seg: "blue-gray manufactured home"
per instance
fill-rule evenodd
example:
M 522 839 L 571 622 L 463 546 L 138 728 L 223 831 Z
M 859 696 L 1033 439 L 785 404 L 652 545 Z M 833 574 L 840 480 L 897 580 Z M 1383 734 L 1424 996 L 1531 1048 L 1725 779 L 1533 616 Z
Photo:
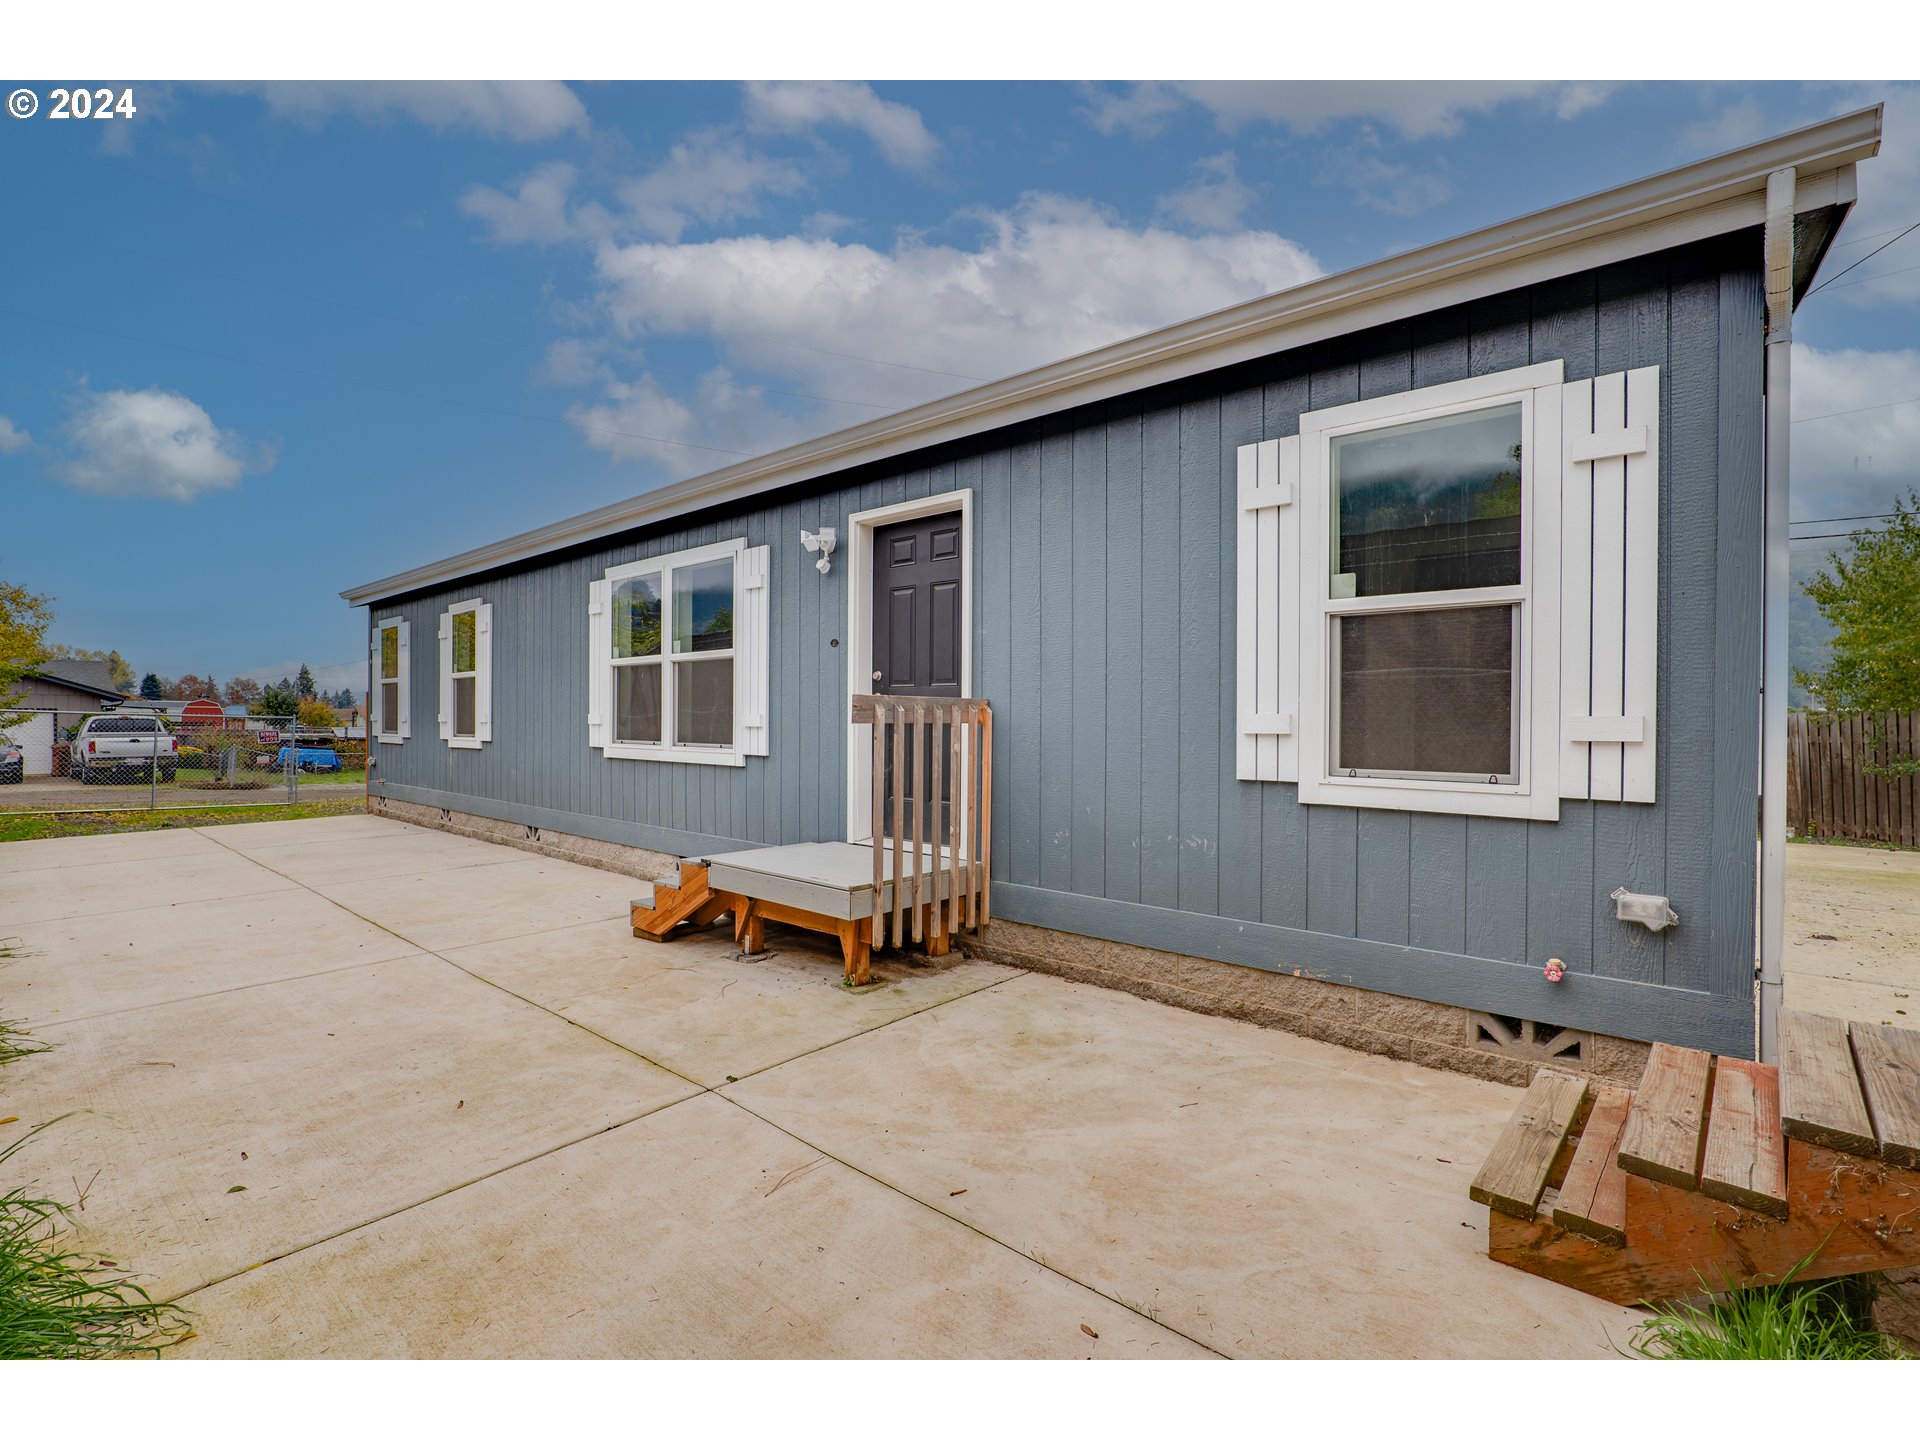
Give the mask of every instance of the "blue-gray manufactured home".
M 1872 109 L 967 391 L 345 592 L 369 617 L 373 805 L 390 813 L 634 847 L 636 863 L 814 841 L 872 841 L 870 750 L 850 706 L 863 693 L 981 697 L 993 711 L 991 910 L 1028 952 L 1085 955 L 1063 971 L 1097 979 L 1153 958 L 1166 967 L 1148 994 L 1219 993 L 1226 966 L 1430 1003 L 1532 1036 L 1568 1032 L 1755 1054 L 1777 994 L 1784 715 L 1785 392 L 1790 321 L 1854 197 L 1854 165 L 1877 151 L 1880 113 Z

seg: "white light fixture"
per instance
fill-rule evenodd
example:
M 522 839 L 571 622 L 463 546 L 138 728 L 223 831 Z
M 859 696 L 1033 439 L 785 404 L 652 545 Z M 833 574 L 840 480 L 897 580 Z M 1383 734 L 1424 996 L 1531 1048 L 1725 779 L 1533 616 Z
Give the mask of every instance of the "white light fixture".
M 1628 892 L 1623 885 L 1611 892 L 1608 896 L 1616 902 L 1616 918 L 1624 922 L 1637 923 L 1656 933 L 1679 923 L 1680 917 L 1671 907 L 1667 896 Z
M 832 527 L 826 527 L 815 533 L 802 529 L 801 540 L 804 548 L 809 552 L 818 552 L 820 557 L 815 563 L 815 568 L 824 575 L 830 572 L 831 567 L 830 556 L 835 548 L 836 532 Z

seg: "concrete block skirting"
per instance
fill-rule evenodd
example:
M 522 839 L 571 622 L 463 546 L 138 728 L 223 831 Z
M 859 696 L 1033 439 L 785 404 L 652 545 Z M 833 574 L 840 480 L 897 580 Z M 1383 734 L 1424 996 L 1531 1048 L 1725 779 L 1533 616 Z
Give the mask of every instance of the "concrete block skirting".
M 377 796 L 368 797 L 368 813 L 433 829 L 506 846 L 620 874 L 668 884 L 677 882 L 681 857 L 629 845 L 594 839 L 557 830 Z
M 982 937 L 958 936 L 961 950 L 979 958 L 1124 991 L 1188 1010 L 1248 1021 L 1346 1047 L 1517 1086 L 1525 1086 L 1542 1066 L 1573 1069 L 1606 1083 L 1631 1087 L 1638 1083 L 1649 1048 L 1644 1042 L 1597 1034 L 1588 1036 L 1578 1063 L 1534 1057 L 1512 1048 L 1491 1049 L 1478 1042 L 1473 1012 L 1460 1007 L 997 919 Z M 675 882 L 680 856 L 555 830 L 372 795 L 369 813 L 651 881 Z
M 1637 1086 L 1650 1048 L 1645 1042 L 1595 1034 L 1586 1036 L 1579 1062 L 1533 1056 L 1513 1048 L 1489 1048 L 1481 1043 L 1473 1012 L 1460 1007 L 996 919 L 982 937 L 961 936 L 961 944 L 969 955 L 1123 991 L 1186 1009 L 1244 1020 L 1342 1046 L 1512 1085 L 1525 1086 L 1540 1068 L 1571 1069 L 1608 1084 Z

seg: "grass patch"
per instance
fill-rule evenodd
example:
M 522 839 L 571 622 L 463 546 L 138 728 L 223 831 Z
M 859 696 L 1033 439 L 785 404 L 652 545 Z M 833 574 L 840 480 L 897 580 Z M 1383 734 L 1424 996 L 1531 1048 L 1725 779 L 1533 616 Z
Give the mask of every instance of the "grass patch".
M 51 1046 L 30 1038 L 29 1032 L 19 1029 L 4 1016 L 0 1016 L 0 1067 L 31 1055 L 45 1052 Z M 0 963 L 17 957 L 15 942 L 0 940 Z
M 190 1337 L 185 1310 L 169 1302 L 155 1302 L 135 1280 L 110 1261 L 67 1248 L 63 1226 L 68 1206 L 33 1196 L 20 1186 L 0 1193 L 0 1360 L 101 1358 L 157 1352 Z M 44 1123 L 0 1151 L 0 1166 L 43 1129 Z
M 1870 1310 L 1878 1282 L 1874 1276 L 1851 1276 L 1820 1282 L 1795 1281 L 1791 1275 L 1781 1284 L 1738 1291 L 1710 1306 L 1681 1305 L 1662 1308 L 1627 1341 L 1630 1349 L 1644 1358 L 1702 1360 L 1883 1360 L 1904 1358 L 1896 1344 L 1871 1326 Z
M 50 814 L 0 813 L 0 842 L 58 837 L 186 828 L 364 813 L 365 805 L 361 798 L 274 805 L 243 805 L 167 810 L 115 810 Z

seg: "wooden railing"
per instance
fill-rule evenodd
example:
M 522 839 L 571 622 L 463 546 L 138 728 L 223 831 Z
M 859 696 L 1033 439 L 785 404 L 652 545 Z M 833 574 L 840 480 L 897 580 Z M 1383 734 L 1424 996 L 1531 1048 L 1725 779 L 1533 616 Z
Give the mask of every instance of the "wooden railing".
M 872 946 L 885 947 L 890 915 L 891 943 L 897 947 L 910 937 L 943 954 L 952 935 L 965 928 L 977 932 L 989 919 L 992 762 L 992 715 L 985 700 L 868 695 L 853 697 L 851 722 L 872 724 L 871 808 L 873 863 Z

